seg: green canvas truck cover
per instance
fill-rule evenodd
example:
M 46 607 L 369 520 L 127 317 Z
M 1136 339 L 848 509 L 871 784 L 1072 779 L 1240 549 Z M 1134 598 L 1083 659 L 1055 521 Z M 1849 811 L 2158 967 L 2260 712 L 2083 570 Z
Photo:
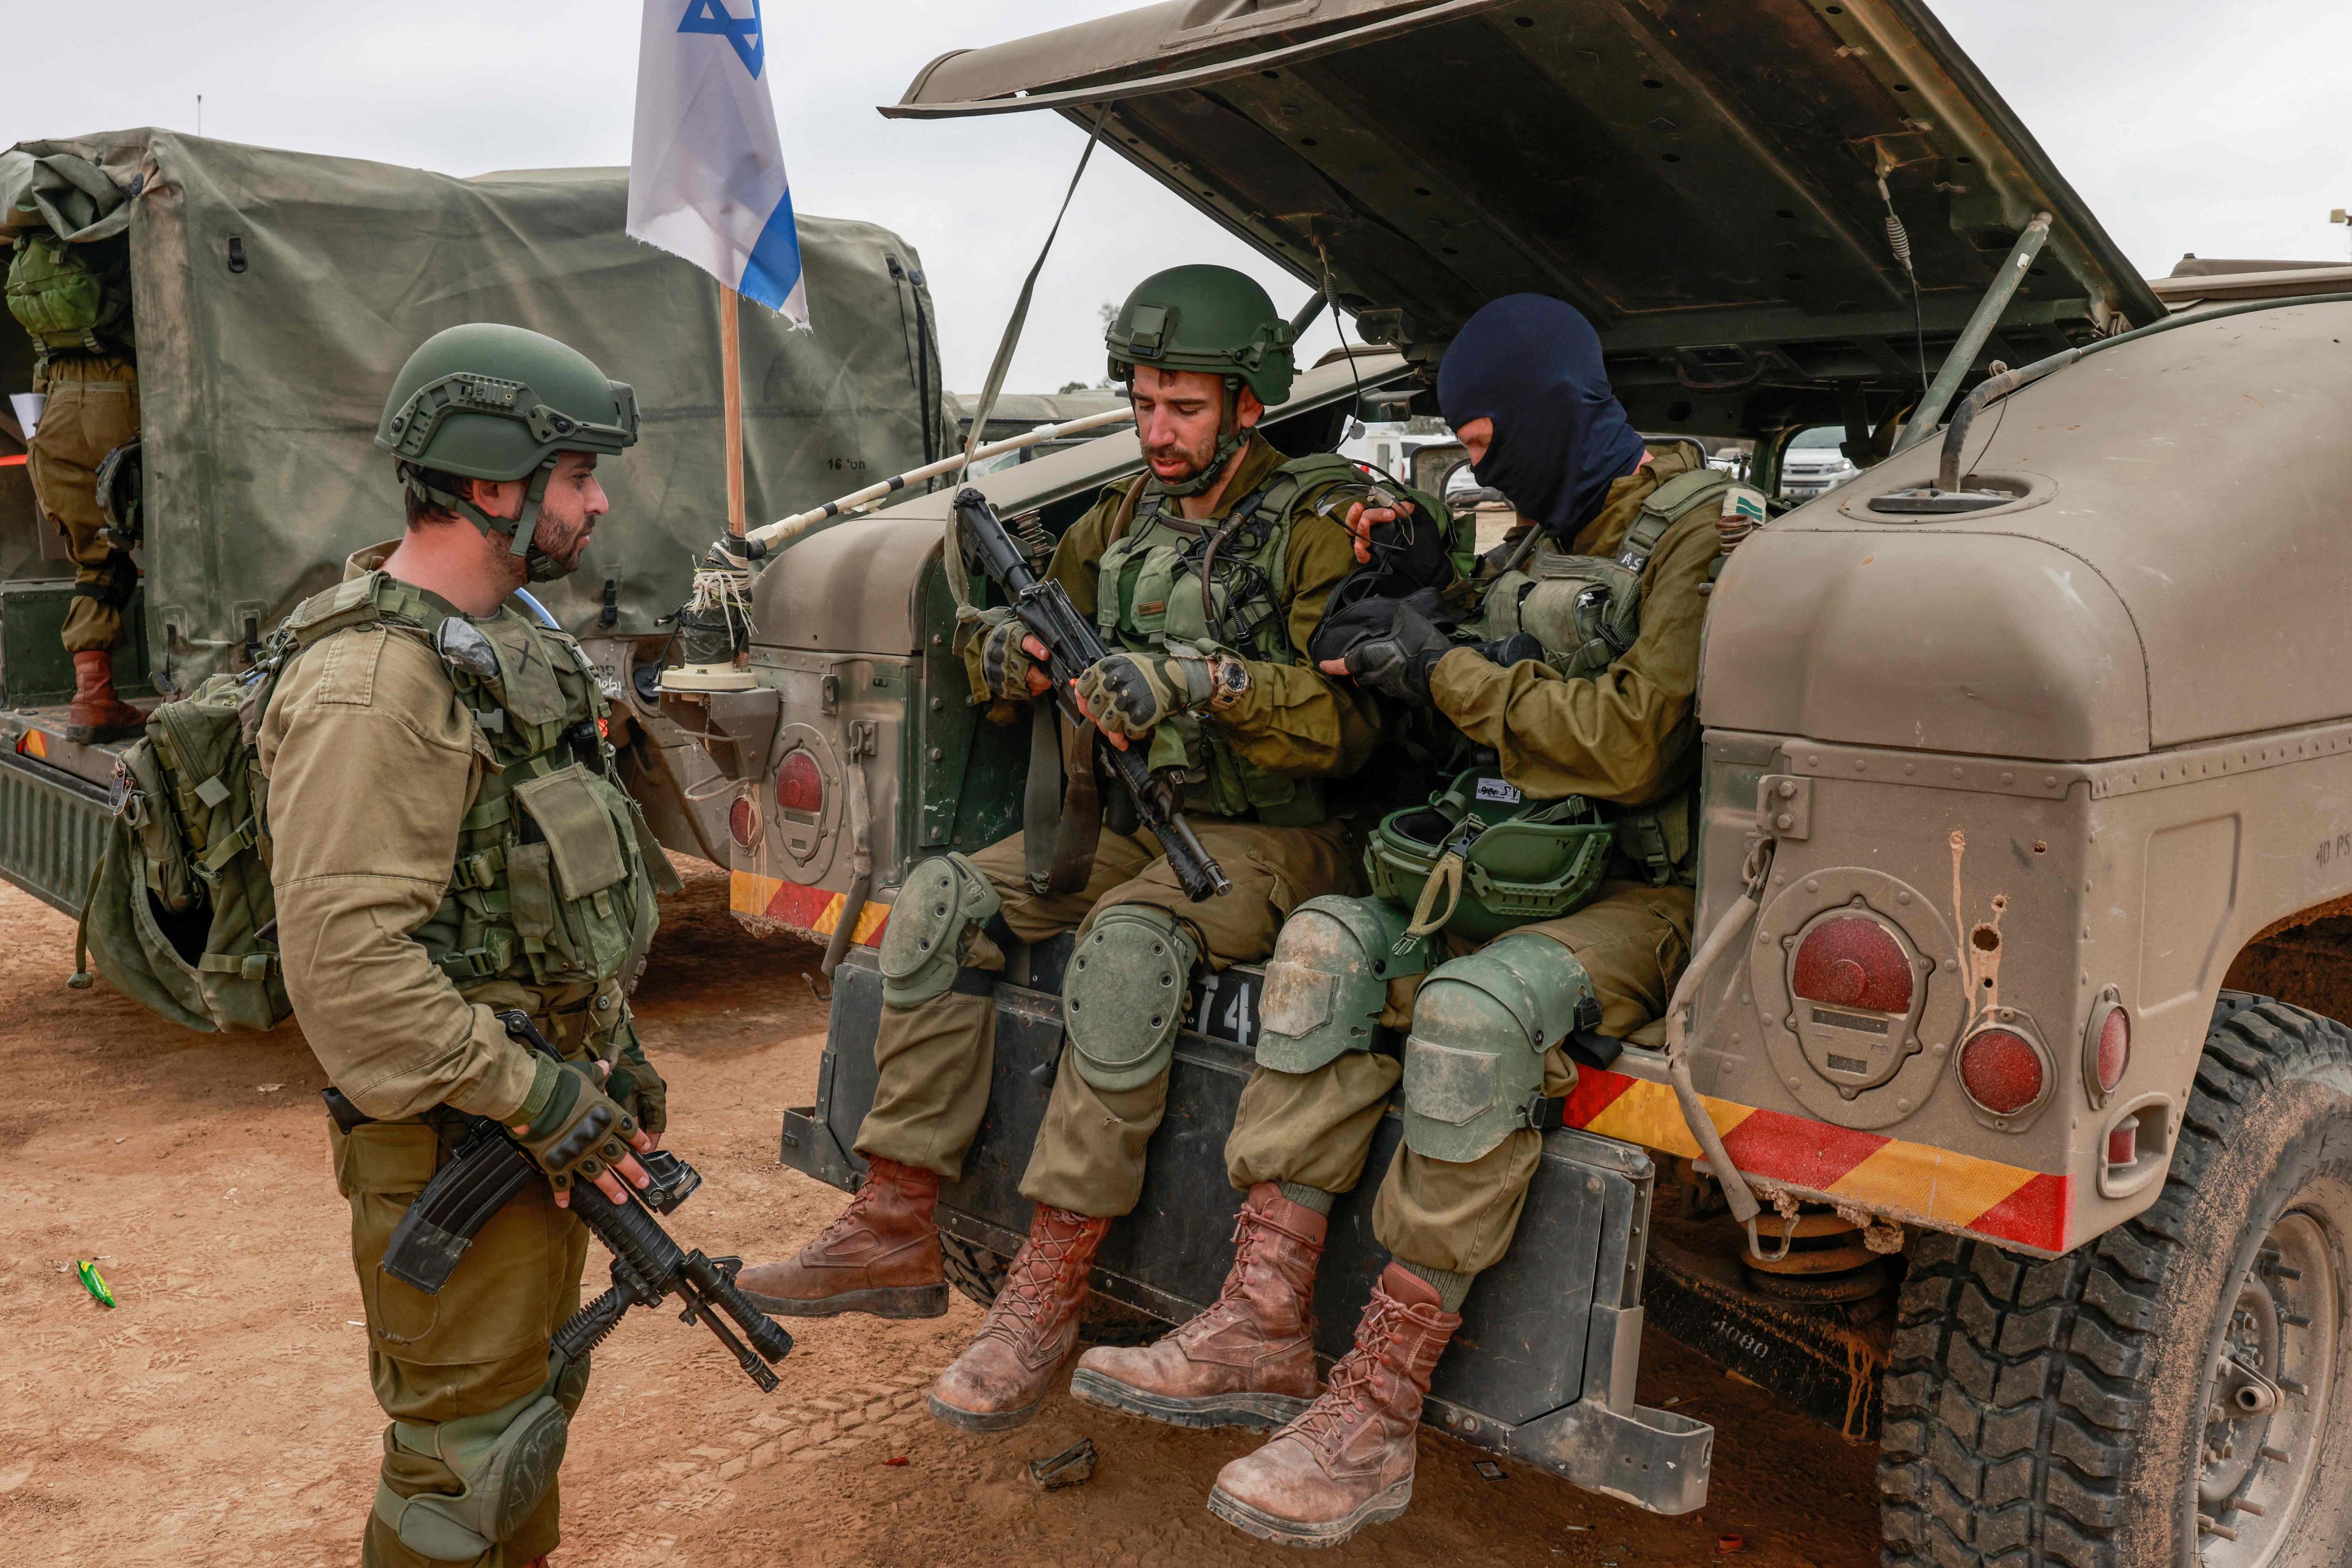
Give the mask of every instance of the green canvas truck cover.
M 20 144 L 0 157 L 0 224 L 126 224 L 131 239 L 146 468 L 145 597 L 152 664 L 182 689 L 230 664 L 252 621 L 265 631 L 306 595 L 336 580 L 349 551 L 399 532 L 403 514 L 390 459 L 371 446 L 387 386 L 414 346 L 447 325 L 495 320 L 563 340 L 635 390 L 644 422 L 641 444 L 599 468 L 614 510 L 576 575 L 541 595 L 568 628 L 584 635 L 645 635 L 686 595 L 693 562 L 725 526 L 719 287 L 705 272 L 625 236 L 625 168 L 511 171 L 463 178 L 383 163 L 272 150 L 148 129 Z M 799 224 L 814 331 L 800 332 L 756 306 L 740 312 L 748 513 L 753 526 L 947 452 L 954 432 L 943 420 L 934 321 L 919 257 L 899 237 L 865 223 L 802 216 Z M 73 158 L 99 166 L 129 197 L 110 210 L 75 194 Z M 1 392 L 28 391 L 29 354 L 0 358 Z

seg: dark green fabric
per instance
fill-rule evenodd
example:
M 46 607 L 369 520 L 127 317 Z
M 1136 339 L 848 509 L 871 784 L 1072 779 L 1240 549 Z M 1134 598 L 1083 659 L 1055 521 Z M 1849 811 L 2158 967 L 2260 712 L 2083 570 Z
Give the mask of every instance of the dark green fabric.
M 349 552 L 399 531 L 402 502 L 391 459 L 372 446 L 387 392 L 409 354 L 436 331 L 467 321 L 501 321 L 556 337 L 634 389 L 643 421 L 640 445 L 598 467 L 613 508 L 577 574 L 541 595 L 566 627 L 595 631 L 607 578 L 615 584 L 618 634 L 646 634 L 687 596 L 693 563 L 725 524 L 718 285 L 695 267 L 625 237 L 625 169 L 530 171 L 470 178 L 140 130 L 26 145 L 0 157 L 0 205 L 37 200 L 99 230 L 128 225 L 138 313 L 148 502 L 143 561 L 155 665 L 164 666 L 164 626 L 180 628 L 168 665 L 184 688 L 227 664 L 251 615 L 265 627 L 337 579 Z M 954 437 L 942 415 L 931 302 L 913 248 L 877 226 L 803 215 L 798 221 L 814 331 L 799 332 L 757 307 L 741 311 L 747 510 L 755 527 L 946 452 Z M 108 211 L 57 171 L 74 156 L 141 194 Z

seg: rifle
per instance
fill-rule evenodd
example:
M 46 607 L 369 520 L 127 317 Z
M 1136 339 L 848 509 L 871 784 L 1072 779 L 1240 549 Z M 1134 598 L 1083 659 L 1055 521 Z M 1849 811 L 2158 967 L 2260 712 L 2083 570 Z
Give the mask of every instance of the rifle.
M 1062 714 L 1074 726 L 1087 723 L 1074 690 L 1080 673 L 1114 651 L 1103 642 L 1091 621 L 1077 613 L 1059 584 L 1037 578 L 1021 544 L 1011 535 L 980 490 L 966 487 L 952 502 L 970 565 L 997 586 L 1024 626 L 1048 651 L 1045 668 Z M 1187 897 L 1195 902 L 1231 891 L 1231 882 L 1203 847 L 1179 805 L 1174 779 L 1154 773 L 1140 749 L 1097 748 L 1097 752 L 1134 804 L 1138 819 L 1154 833 Z
M 671 1213 L 701 1184 L 698 1172 L 666 1150 L 635 1155 L 652 1181 L 632 1202 L 615 1204 L 591 1182 L 574 1182 L 570 1190 L 572 1210 L 612 1253 L 612 1287 L 583 1307 L 554 1331 L 552 1347 L 577 1363 L 607 1336 L 632 1306 L 659 1306 L 666 1296 L 676 1295 L 682 1304 L 681 1321 L 705 1323 L 761 1389 L 772 1393 L 780 1382 L 765 1363 L 780 1362 L 793 1348 L 791 1334 L 742 1296 L 733 1282 L 742 1259 L 681 1249 L 655 1216 Z M 388 1243 L 383 1263 L 385 1272 L 427 1295 L 438 1293 L 483 1225 L 542 1172 L 501 1124 L 493 1120 L 444 1110 L 465 1129 L 461 1142 L 404 1215 Z M 496 1015 L 511 1037 L 559 1063 L 562 1059 L 523 1012 L 507 1009 Z M 331 1086 L 322 1092 L 331 1112 L 346 1132 L 370 1120 Z M 740 1326 L 749 1346 L 721 1320 L 721 1312 Z

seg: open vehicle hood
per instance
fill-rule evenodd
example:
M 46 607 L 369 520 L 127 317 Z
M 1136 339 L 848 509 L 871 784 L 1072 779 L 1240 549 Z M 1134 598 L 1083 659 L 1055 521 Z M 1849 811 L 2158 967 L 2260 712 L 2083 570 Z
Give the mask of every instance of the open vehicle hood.
M 1614 379 L 1644 426 L 1732 431 L 1839 416 L 1834 392 L 1882 388 L 1874 409 L 1920 381 L 1910 284 L 1890 248 L 1880 174 L 1907 231 L 1920 288 L 1928 365 L 1937 363 L 2032 215 L 2052 213 L 2053 234 L 1980 357 L 2021 363 L 2096 333 L 2161 318 L 2165 310 L 2023 127 L 1917 0 L 1170 0 L 1166 3 L 933 61 L 885 115 L 920 118 L 1051 109 L 1101 132 L 1111 147 L 1307 282 L 1330 276 L 1364 332 L 1428 363 L 1477 306 L 1510 291 L 1543 291 L 1572 301 L 1600 328 Z

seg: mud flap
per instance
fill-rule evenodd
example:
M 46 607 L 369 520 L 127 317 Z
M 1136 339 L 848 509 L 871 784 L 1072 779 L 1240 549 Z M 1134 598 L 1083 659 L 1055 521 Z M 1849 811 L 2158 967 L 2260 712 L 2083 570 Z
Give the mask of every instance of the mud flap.
M 1635 1402 L 1644 1267 L 1655 1166 L 1642 1149 L 1572 1130 L 1549 1132 L 1513 1247 L 1469 1297 L 1464 1327 L 1435 1373 L 1423 1420 L 1449 1436 L 1656 1512 L 1685 1513 L 1705 1505 L 1714 1434 L 1710 1426 Z M 1223 1173 L 1223 1141 L 1253 1064 L 1261 973 L 1239 965 L 1213 976 L 1199 976 L 1175 1053 L 1168 1112 L 1152 1142 L 1139 1205 L 1104 1241 L 1090 1282 L 1097 1294 L 1171 1324 L 1191 1317 L 1216 1295 L 1231 1256 L 1230 1236 L 1241 1199 Z M 938 1220 L 948 1232 L 1009 1258 L 1025 1233 L 1031 1206 L 1016 1187 L 1044 1112 L 1064 1044 L 1057 995 L 1069 944 L 1064 940 L 1013 951 L 997 994 L 996 1055 L 989 1112 L 965 1163 L 965 1180 L 942 1187 Z M 854 1188 L 865 1168 L 851 1149 L 877 1085 L 871 1049 L 881 1014 L 880 979 L 871 950 L 855 948 L 835 973 L 828 1044 L 821 1060 L 817 1105 L 786 1110 L 782 1162 L 838 1187 Z M 1362 1182 L 1334 1207 L 1317 1286 L 1318 1352 L 1328 1361 L 1342 1355 L 1386 1254 L 1372 1235 L 1370 1215 L 1381 1175 L 1402 1144 L 1402 1120 L 1393 1109 L 1382 1119 Z

